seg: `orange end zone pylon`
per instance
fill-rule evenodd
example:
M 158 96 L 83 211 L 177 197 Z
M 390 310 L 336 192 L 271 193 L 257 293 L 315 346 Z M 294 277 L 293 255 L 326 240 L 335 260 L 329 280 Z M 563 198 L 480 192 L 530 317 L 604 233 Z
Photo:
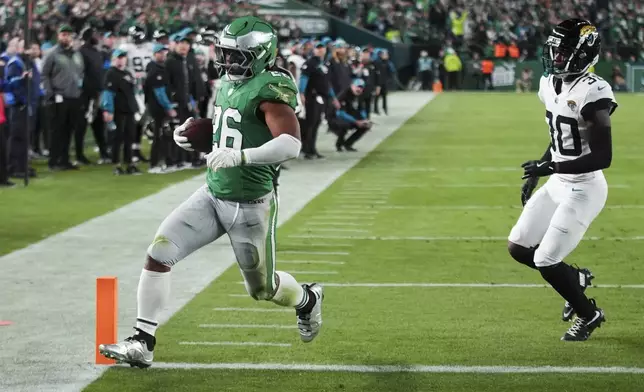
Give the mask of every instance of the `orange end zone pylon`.
M 117 311 L 118 307 L 117 298 L 117 277 L 99 277 L 96 281 L 96 333 L 95 360 L 96 364 L 100 364 L 104 365 L 115 364 L 114 360 L 106 358 L 99 354 L 98 348 L 99 344 L 112 344 L 117 342 Z

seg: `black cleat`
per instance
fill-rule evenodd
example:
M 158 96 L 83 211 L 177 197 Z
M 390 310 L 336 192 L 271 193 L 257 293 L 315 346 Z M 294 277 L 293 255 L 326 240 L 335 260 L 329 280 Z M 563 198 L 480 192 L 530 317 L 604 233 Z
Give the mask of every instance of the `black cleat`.
M 594 316 L 590 320 L 580 317 L 576 317 L 572 325 L 560 340 L 567 341 L 586 341 L 596 328 L 600 328 L 602 323 L 606 321 L 604 312 L 601 308 L 596 308 Z M 590 299 L 594 306 L 595 303 L 594 299 Z
M 131 165 L 129 166 L 128 167 L 126 173 L 129 175 L 141 175 L 142 173 L 135 165 Z
M 571 266 L 576 269 L 578 273 L 579 279 L 579 284 L 582 289 L 583 293 L 587 287 L 592 285 L 592 279 L 594 279 L 594 276 L 589 269 L 585 268 L 579 268 L 575 265 Z M 573 307 L 566 301 L 563 308 L 562 313 L 562 321 L 568 321 L 572 320 L 575 313 Z

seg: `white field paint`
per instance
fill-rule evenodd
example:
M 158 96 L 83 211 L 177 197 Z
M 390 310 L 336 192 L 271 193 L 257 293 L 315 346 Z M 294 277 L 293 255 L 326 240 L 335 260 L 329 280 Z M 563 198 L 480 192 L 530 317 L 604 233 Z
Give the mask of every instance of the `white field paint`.
M 257 363 L 167 363 L 160 362 L 154 364 L 154 369 L 210 370 L 265 370 L 288 371 L 325 372 L 370 373 L 442 373 L 499 374 L 526 373 L 530 374 L 547 373 L 556 373 L 573 374 L 577 373 L 588 374 L 644 374 L 644 368 L 630 367 L 573 367 L 551 366 L 471 366 L 449 365 L 359 365 L 329 364 L 325 365 L 303 364 Z
M 350 196 L 384 196 L 382 197 L 388 196 L 390 192 L 388 191 L 378 191 L 374 190 L 368 191 L 345 191 L 347 190 L 336 193 L 339 197 Z
M 269 324 L 201 324 L 197 326 L 200 328 L 217 329 L 291 329 L 298 327 L 295 325 Z
M 378 211 L 368 210 L 364 210 L 348 209 L 342 207 L 342 206 L 339 206 L 335 207 L 331 207 L 327 208 L 327 211 L 335 213 L 342 213 L 343 218 L 347 218 L 350 217 L 354 215 L 373 215 L 378 213 Z M 344 213 L 343 210 L 347 210 Z
M 314 270 L 312 271 L 285 271 L 288 273 L 294 275 L 334 275 L 339 273 L 336 271 L 318 271 Z
M 357 288 L 361 287 L 370 288 L 550 288 L 550 285 L 542 284 L 499 283 L 411 283 L 340 283 L 322 282 L 321 284 L 326 287 L 344 287 Z M 644 289 L 644 284 L 593 284 L 591 288 L 612 289 Z
M 497 205 L 385 205 L 381 206 L 374 206 L 373 209 L 387 210 L 391 209 L 400 210 L 492 210 L 515 209 L 523 209 L 523 207 L 519 205 L 509 205 L 505 206 Z M 644 209 L 644 205 L 607 205 L 603 208 L 608 210 L 617 209 L 633 209 L 635 210 Z
M 299 231 L 302 232 L 333 232 L 360 233 L 369 233 L 369 230 L 359 229 L 334 228 L 330 228 L 326 227 L 327 228 L 317 227 L 313 227 L 311 228 L 303 228 Z
M 352 247 L 355 245 L 351 244 L 344 244 L 322 243 L 303 243 L 299 244 L 289 243 L 290 244 L 285 244 L 282 246 L 291 247 L 331 247 L 333 248 Z
M 321 215 L 314 217 L 318 221 L 325 221 L 340 222 L 344 222 L 346 221 L 348 217 L 345 215 L 334 215 L 330 214 L 328 215 Z M 352 221 L 369 220 L 373 220 L 377 217 L 371 216 L 353 216 L 349 218 L 352 220 Z
M 304 234 L 294 234 L 288 236 L 292 238 L 321 239 L 337 239 L 391 241 L 507 241 L 508 236 L 376 236 L 326 235 Z M 644 236 L 634 236 L 630 237 L 585 237 L 581 241 L 640 241 L 644 240 Z
M 290 347 L 293 345 L 289 343 L 281 343 L 259 342 L 241 342 L 219 341 L 204 341 L 200 342 L 194 341 L 183 341 L 178 343 L 179 345 L 202 346 L 251 346 L 274 347 Z M 289 312 L 293 312 L 290 309 Z
M 433 184 L 425 186 L 412 185 L 408 185 L 398 186 L 399 187 L 412 188 L 410 187 L 419 188 L 481 188 L 520 188 L 521 184 L 513 183 L 487 183 L 489 184 L 481 183 L 460 183 L 458 184 Z M 617 184 L 613 185 L 609 185 L 609 188 L 630 188 L 630 185 L 622 184 Z
M 293 309 L 287 308 L 257 308 L 235 307 L 217 307 L 212 309 L 214 311 L 227 312 L 246 312 L 267 313 L 291 313 Z
M 278 260 L 276 265 L 285 264 L 312 264 L 333 265 L 342 265 L 346 263 L 343 261 L 338 261 L 318 260 Z
M 321 222 L 317 221 L 313 221 L 307 222 L 306 226 L 323 226 L 327 227 L 334 226 L 360 226 L 358 227 L 374 225 L 372 224 L 374 223 L 368 223 L 346 222 Z
M 280 254 L 290 254 L 311 255 L 340 255 L 345 256 L 350 254 L 350 252 L 328 251 L 330 252 L 322 251 L 279 251 L 278 249 L 277 253 Z

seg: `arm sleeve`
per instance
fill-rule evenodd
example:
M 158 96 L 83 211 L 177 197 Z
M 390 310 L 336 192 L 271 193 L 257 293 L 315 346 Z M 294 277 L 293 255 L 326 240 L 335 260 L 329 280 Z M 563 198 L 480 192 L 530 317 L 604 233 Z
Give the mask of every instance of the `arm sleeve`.
M 165 86 L 161 86 L 153 89 L 154 94 L 160 106 L 164 108 L 164 110 L 168 111 L 172 109 L 172 106 L 167 95 Z
M 575 174 L 588 173 L 606 168 L 610 166 L 612 159 L 612 145 L 611 126 L 597 126 L 590 130 L 589 135 L 589 144 L 591 153 L 570 161 L 559 162 L 555 163 L 555 172 L 563 174 Z
M 345 111 L 343 110 L 338 110 L 336 113 L 337 117 L 341 119 L 349 122 L 352 123 L 352 124 L 357 122 L 356 118 L 351 115 Z
M 551 161 L 552 159 L 552 155 L 551 150 L 552 144 L 551 142 L 548 146 L 541 159 L 543 161 Z
M 259 147 L 246 149 L 242 150 L 242 165 L 269 165 L 278 164 L 298 157 L 301 149 L 301 141 L 289 134 L 283 133 Z

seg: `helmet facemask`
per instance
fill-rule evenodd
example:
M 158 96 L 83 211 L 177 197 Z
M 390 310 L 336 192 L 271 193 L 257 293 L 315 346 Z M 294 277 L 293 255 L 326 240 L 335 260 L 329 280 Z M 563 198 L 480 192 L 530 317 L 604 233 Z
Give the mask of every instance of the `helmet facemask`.
M 554 29 L 552 33 L 548 38 L 543 49 L 542 62 L 546 73 L 561 78 L 584 73 L 599 60 L 599 43 L 598 34 L 594 26 L 588 25 L 586 30 L 582 27 L 580 36 L 569 37 L 569 31 L 557 28 Z

